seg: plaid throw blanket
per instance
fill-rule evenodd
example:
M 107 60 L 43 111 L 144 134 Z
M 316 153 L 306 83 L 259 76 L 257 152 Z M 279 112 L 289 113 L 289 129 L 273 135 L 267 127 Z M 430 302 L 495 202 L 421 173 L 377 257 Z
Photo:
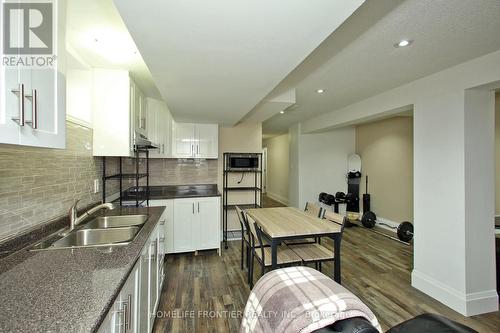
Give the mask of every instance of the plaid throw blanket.
M 360 299 L 327 276 L 312 268 L 300 266 L 280 269 L 272 271 L 264 275 L 257 283 L 251 292 L 245 308 L 240 329 L 240 333 L 248 332 L 279 333 L 283 332 L 292 333 L 298 332 L 305 333 L 314 331 L 332 324 L 340 320 L 355 317 L 364 317 L 381 332 L 381 328 L 374 314 Z

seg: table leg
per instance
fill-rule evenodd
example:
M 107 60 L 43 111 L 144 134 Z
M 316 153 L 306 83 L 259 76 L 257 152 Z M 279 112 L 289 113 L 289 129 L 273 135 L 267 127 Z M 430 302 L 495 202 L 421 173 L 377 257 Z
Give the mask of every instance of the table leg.
M 278 241 L 272 240 L 271 245 L 271 269 L 273 270 L 277 268 L 277 247 L 279 243 Z
M 340 238 L 341 236 L 342 235 L 338 234 L 333 236 L 334 244 L 334 279 L 337 283 L 341 284 L 341 274 L 340 245 Z

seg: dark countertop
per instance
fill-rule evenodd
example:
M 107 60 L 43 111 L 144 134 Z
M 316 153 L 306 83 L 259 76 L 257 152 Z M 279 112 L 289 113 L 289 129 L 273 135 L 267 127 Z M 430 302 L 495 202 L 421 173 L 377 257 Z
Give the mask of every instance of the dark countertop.
M 220 196 L 217 186 L 217 184 L 200 184 L 198 185 L 176 185 L 154 186 L 149 186 L 150 198 L 151 200 L 160 199 L 191 198 L 192 197 L 209 197 Z M 124 191 L 122 200 L 127 201 L 136 200 L 135 192 L 135 186 Z M 139 187 L 139 199 L 142 200 L 145 196 L 146 187 Z
M 86 332 L 95 331 L 103 320 L 140 255 L 143 247 L 157 223 L 165 208 L 161 207 L 137 208 L 119 207 L 103 215 L 148 214 L 149 218 L 135 240 L 130 245 L 101 248 L 64 249 L 36 252 L 32 252 L 22 249 L 0 260 L 0 332 Z

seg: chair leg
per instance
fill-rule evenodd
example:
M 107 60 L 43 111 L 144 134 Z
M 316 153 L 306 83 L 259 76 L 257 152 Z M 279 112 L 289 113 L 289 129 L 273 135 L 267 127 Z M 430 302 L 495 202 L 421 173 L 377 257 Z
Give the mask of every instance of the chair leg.
M 254 260 L 253 253 L 251 250 L 249 258 L 250 258 L 248 273 L 248 283 L 250 287 L 250 289 L 253 289 L 253 262 Z
M 243 270 L 244 262 L 243 263 L 244 259 L 244 253 L 243 255 L 244 249 L 244 241 L 242 238 L 241 245 L 241 270 Z
M 247 243 L 246 249 L 247 265 L 247 267 L 246 265 L 247 269 L 249 268 L 250 256 L 250 248 Z

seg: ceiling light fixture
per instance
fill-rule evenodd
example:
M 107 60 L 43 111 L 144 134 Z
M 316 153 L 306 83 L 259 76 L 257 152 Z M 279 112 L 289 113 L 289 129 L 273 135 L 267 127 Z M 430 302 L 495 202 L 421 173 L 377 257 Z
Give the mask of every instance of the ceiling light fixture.
M 410 40 L 402 39 L 404 40 L 399 41 L 398 43 L 394 44 L 394 48 L 395 46 L 396 48 L 409 46 L 414 41 Z
M 326 90 L 323 89 L 319 89 L 315 91 L 319 94 L 325 93 L 323 92 Z
M 282 109 L 282 111 L 280 111 L 280 114 L 284 114 L 285 113 Z

